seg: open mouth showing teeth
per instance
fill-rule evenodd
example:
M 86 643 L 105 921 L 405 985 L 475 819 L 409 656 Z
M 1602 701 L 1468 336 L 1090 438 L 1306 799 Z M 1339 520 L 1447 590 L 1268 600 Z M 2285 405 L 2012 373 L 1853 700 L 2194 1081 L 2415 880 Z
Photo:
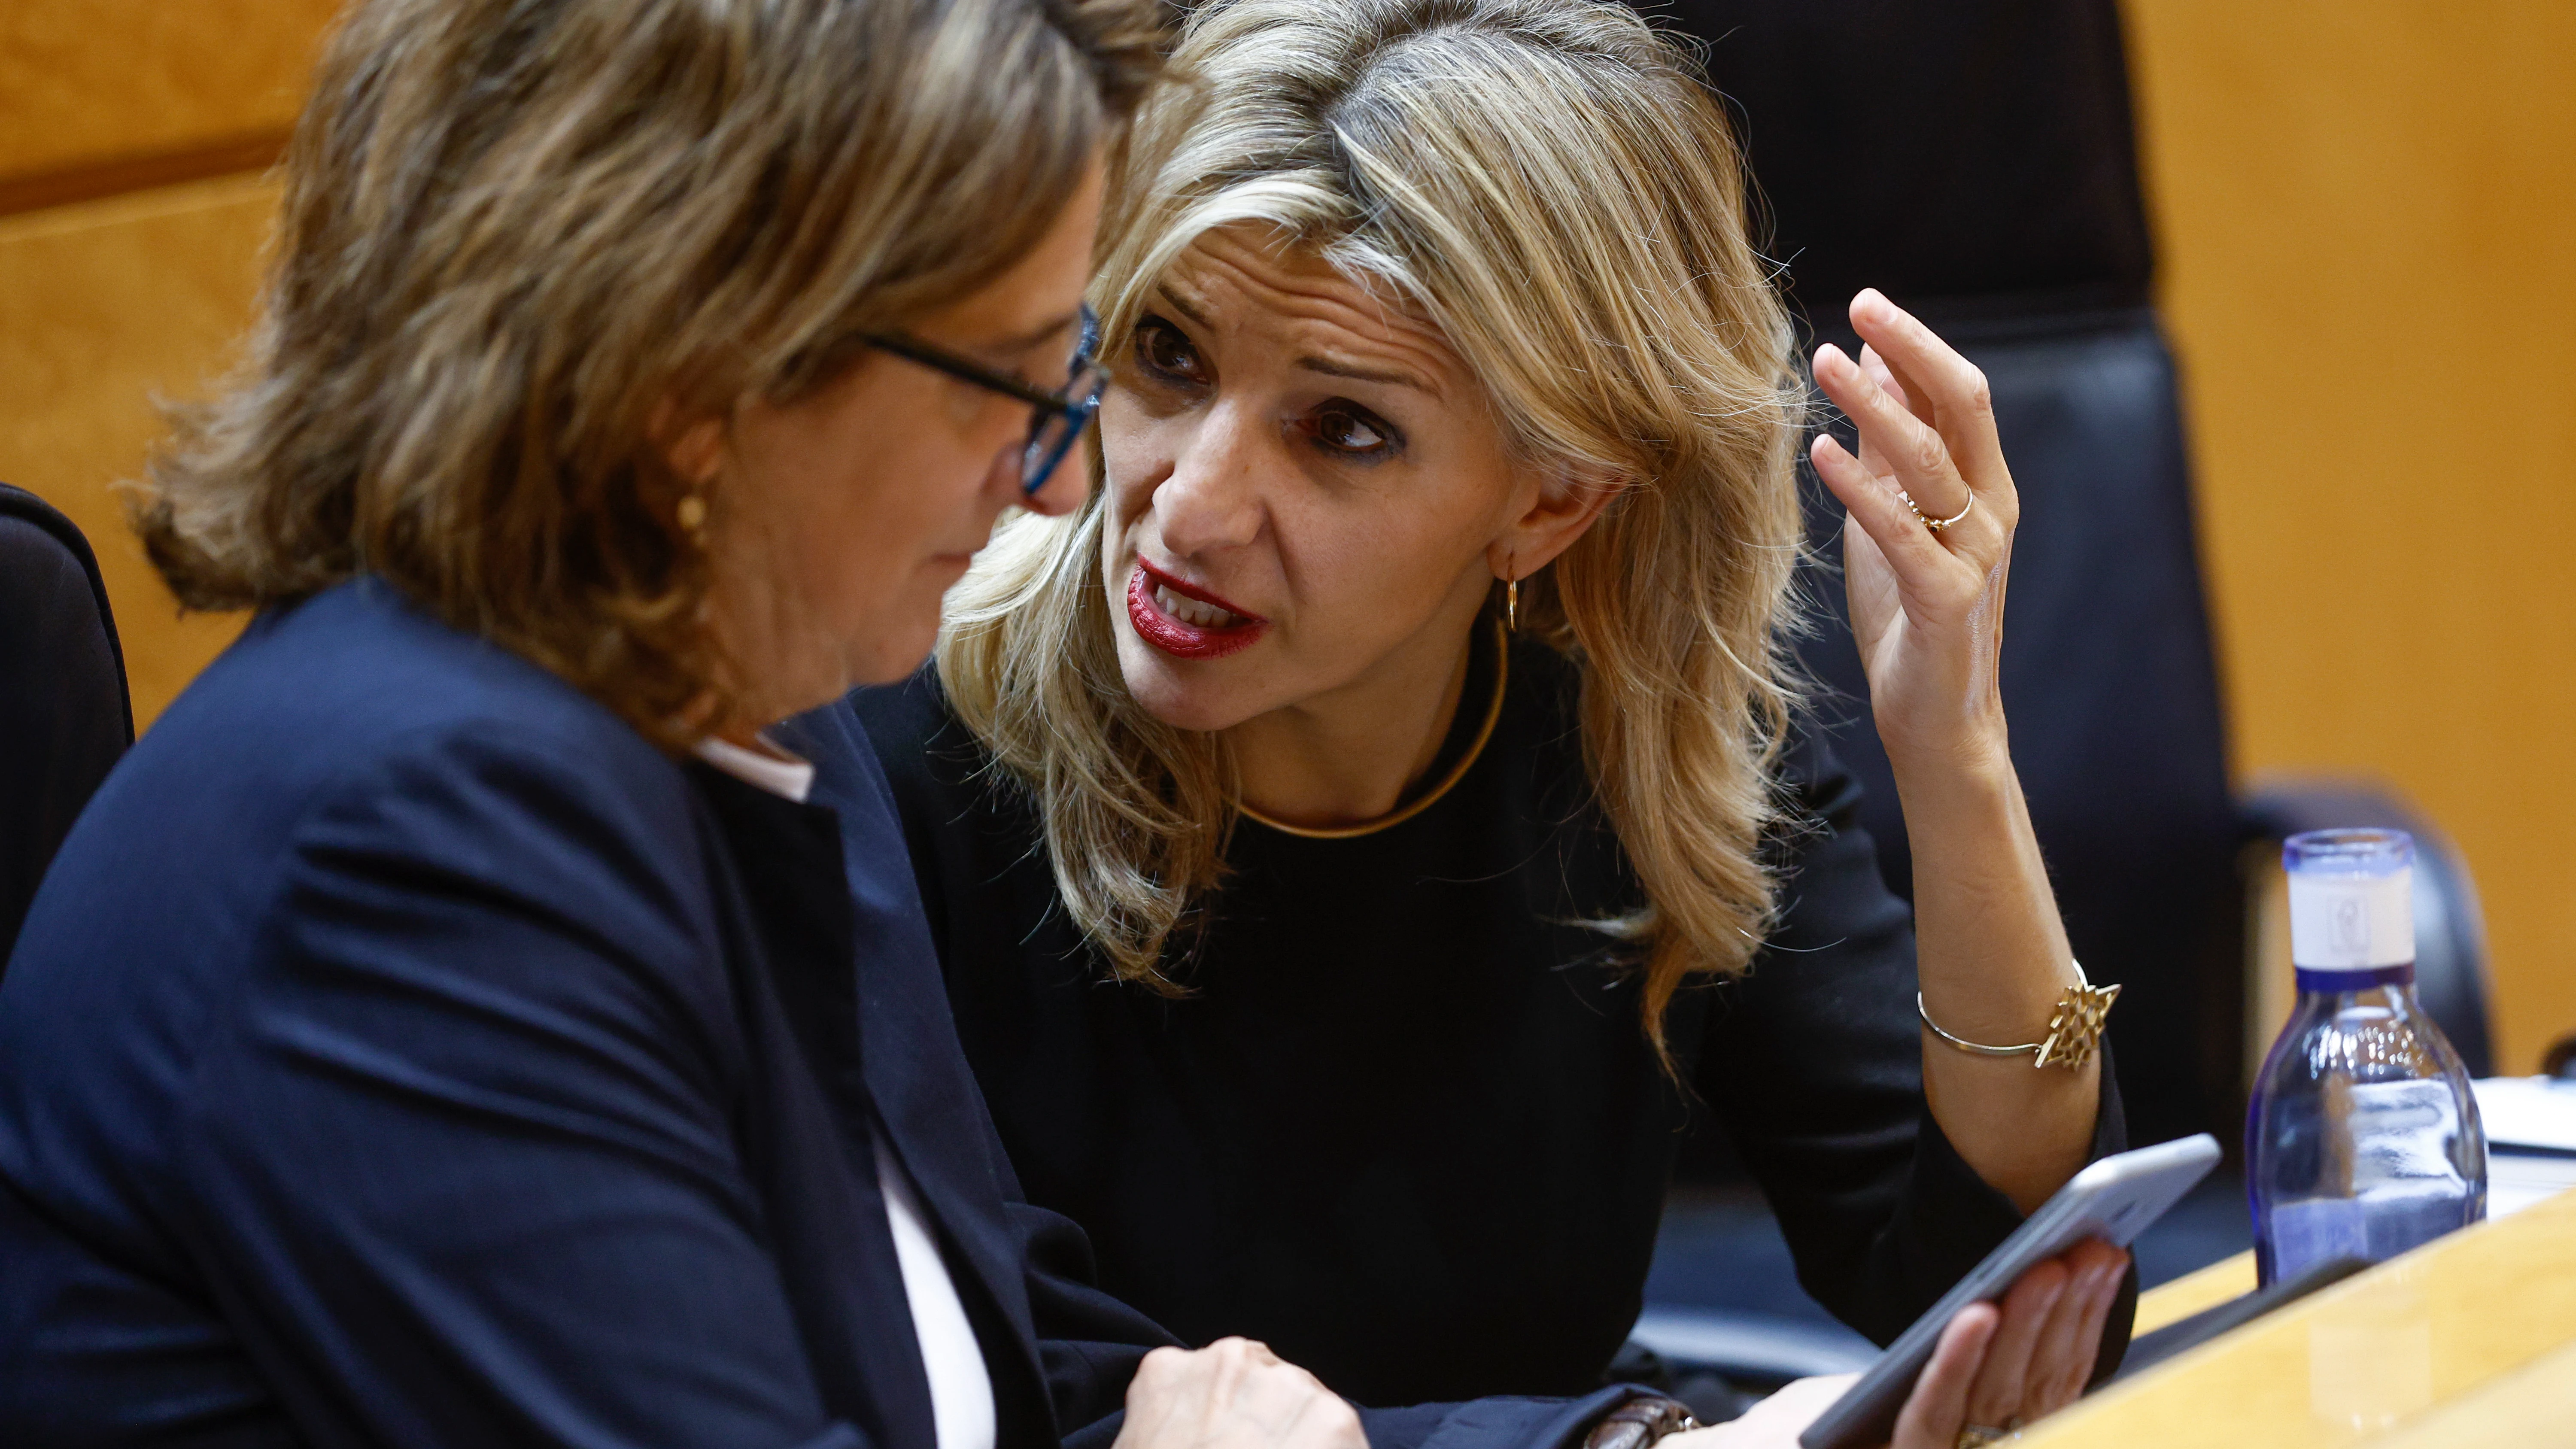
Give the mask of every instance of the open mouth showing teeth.
M 1184 623 L 1201 628 L 1218 629 L 1239 627 L 1251 622 L 1247 617 L 1213 605 L 1179 595 L 1167 586 L 1157 585 L 1153 591 L 1154 602 L 1163 612 Z
M 1211 591 L 1192 589 L 1181 581 L 1163 575 L 1139 559 L 1130 575 L 1125 599 L 1129 621 L 1139 640 L 1173 658 L 1200 661 L 1219 659 L 1250 647 L 1267 633 L 1270 621 L 1191 594 Z

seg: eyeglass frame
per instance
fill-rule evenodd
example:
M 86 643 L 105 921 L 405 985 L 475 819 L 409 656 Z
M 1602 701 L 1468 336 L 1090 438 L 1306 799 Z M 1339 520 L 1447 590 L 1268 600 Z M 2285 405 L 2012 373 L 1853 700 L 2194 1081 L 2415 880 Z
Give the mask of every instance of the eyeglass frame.
M 1080 310 L 1081 338 L 1073 359 L 1068 386 L 1058 393 L 1041 389 L 901 331 L 870 334 L 862 339 L 867 345 L 970 384 L 1031 405 L 1033 414 L 1023 454 L 1021 494 L 1033 499 L 1045 486 L 1097 413 L 1108 376 L 1096 357 L 1099 340 L 1097 316 L 1086 303 Z M 1066 424 L 1065 434 L 1033 471 L 1027 459 L 1048 426 L 1059 420 Z

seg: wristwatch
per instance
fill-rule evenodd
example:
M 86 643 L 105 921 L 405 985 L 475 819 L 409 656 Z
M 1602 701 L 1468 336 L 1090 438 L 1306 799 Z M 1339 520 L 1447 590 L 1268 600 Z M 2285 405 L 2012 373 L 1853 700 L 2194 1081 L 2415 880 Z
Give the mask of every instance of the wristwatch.
M 1667 1435 L 1701 1428 L 1686 1406 L 1674 1399 L 1650 1396 L 1633 1399 L 1611 1412 L 1592 1430 L 1585 1442 L 1585 1449 L 1646 1449 Z

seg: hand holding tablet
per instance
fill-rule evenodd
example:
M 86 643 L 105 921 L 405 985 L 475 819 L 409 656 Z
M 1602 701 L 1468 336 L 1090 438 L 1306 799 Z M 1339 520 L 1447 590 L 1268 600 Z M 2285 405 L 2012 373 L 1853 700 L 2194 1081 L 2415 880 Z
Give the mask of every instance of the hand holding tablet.
M 1901 1336 L 1860 1379 L 1798 1437 L 1803 1449 L 1864 1449 L 1911 1428 L 1921 1434 L 1928 1419 L 1958 1412 L 1949 1396 L 1957 1394 L 1968 1428 L 2004 1433 L 2031 1416 L 2009 1406 L 2037 1389 L 2046 1408 L 2062 1407 L 2082 1390 L 2102 1324 L 2097 1312 L 2085 1339 L 2081 1324 L 2060 1321 L 2060 1309 L 2088 1308 L 2106 1270 L 2125 1271 L 2125 1246 L 2190 1190 L 2220 1159 L 2216 1139 L 2202 1134 L 2105 1158 L 2082 1170 Z M 1966 1366 L 1982 1356 L 2002 1366 L 2006 1380 L 2016 1359 L 2061 1372 L 2064 1352 L 2039 1353 L 2050 1345 L 2079 1347 L 2082 1366 L 2071 1385 L 2003 1382 L 1980 1371 L 1963 1383 Z M 2056 1259 L 2092 1292 L 2070 1292 L 2053 1274 L 2033 1272 Z M 1954 1441 L 1963 1444 L 1972 1436 L 1954 1428 Z M 1980 1413 L 2003 1413 L 2002 1419 L 1980 1419 Z M 2001 1297 L 2002 1312 L 1987 1306 Z
M 2089 1240 L 2060 1259 L 2044 1261 L 2026 1273 L 2001 1304 L 1973 1304 L 1953 1317 L 1893 1423 L 1892 1449 L 1955 1449 L 1983 1442 L 1982 1429 L 2034 1422 L 2079 1397 L 2092 1368 L 2102 1326 L 2126 1268 L 2126 1254 Z M 1863 1375 L 1853 1373 L 1794 1381 L 1726 1424 L 1663 1441 L 1656 1449 L 1797 1449 L 1800 1433 L 1847 1394 Z
M 2206 1134 L 2109 1157 L 2084 1169 L 1912 1326 L 1865 1373 L 1796 1381 L 1732 1422 L 1672 1439 L 1668 1449 L 1869 1449 L 1892 1442 L 1894 1449 L 1961 1449 L 1998 1439 L 2078 1398 L 2091 1377 L 2104 1324 L 2129 1262 L 2126 1245 L 2194 1186 L 2220 1158 L 2218 1144 Z

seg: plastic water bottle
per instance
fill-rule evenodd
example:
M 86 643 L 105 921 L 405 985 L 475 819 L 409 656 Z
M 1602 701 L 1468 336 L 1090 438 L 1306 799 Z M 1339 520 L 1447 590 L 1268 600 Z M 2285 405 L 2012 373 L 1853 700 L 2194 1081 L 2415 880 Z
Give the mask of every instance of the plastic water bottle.
M 2462 1060 L 2417 1002 L 2411 897 L 2412 841 L 2403 831 L 2353 829 L 2303 833 L 2284 843 L 2298 1000 L 2257 1078 L 2248 1109 L 2247 1169 L 2260 1283 L 2267 1285 L 2339 1256 L 2382 1261 L 2486 1216 L 2486 1153 L 2475 1099 Z

